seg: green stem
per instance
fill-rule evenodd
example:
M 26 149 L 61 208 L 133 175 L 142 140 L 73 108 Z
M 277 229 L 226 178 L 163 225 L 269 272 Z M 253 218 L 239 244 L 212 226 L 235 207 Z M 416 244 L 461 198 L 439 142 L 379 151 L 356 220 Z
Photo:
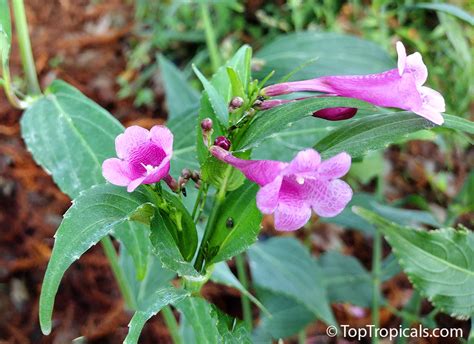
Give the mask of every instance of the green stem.
M 207 46 L 210 58 L 213 71 L 216 72 L 221 65 L 221 59 L 218 48 L 216 36 L 213 27 L 210 17 L 209 7 L 206 3 L 201 3 L 200 6 L 201 12 L 201 16 L 204 26 Z
M 171 306 L 166 305 L 161 311 L 166 324 L 171 336 L 174 343 L 175 344 L 182 344 L 183 342 L 181 337 L 179 333 L 178 324 L 174 315 L 170 307 Z
M 380 300 L 381 274 L 382 248 L 382 236 L 380 231 L 376 230 L 374 234 L 373 243 L 372 277 L 373 285 L 372 313 L 372 324 L 376 328 L 380 328 L 379 310 Z M 372 344 L 378 344 L 379 340 L 377 336 L 372 337 Z
M 26 109 L 28 105 L 27 104 L 26 102 L 18 98 L 15 93 L 11 80 L 10 71 L 8 65 L 7 65 L 3 67 L 5 68 L 0 68 L 0 71 L 3 77 L 3 80 L 2 85 L 4 89 L 5 94 L 8 100 L 12 106 L 18 109 Z
M 31 95 L 37 95 L 41 94 L 41 91 L 38 80 L 30 41 L 26 16 L 23 0 L 13 0 L 12 2 L 13 12 L 18 40 L 21 58 L 22 63 L 26 78 L 27 79 L 28 91 Z
M 302 329 L 298 334 L 298 344 L 306 344 L 306 329 Z
M 136 303 L 129 285 L 127 281 L 123 271 L 120 266 L 118 262 L 118 257 L 110 237 L 106 235 L 101 241 L 102 246 L 105 254 L 110 264 L 112 271 L 117 282 L 122 295 L 125 301 L 127 308 L 132 310 L 136 309 Z
M 467 343 L 474 343 L 474 317 L 471 316 L 471 327 Z
M 248 279 L 246 271 L 245 266 L 244 254 L 240 254 L 236 256 L 235 255 L 235 259 L 236 265 L 238 278 L 244 288 L 248 290 Z M 250 333 L 252 329 L 252 313 L 250 300 L 247 296 L 242 294 L 241 297 L 241 301 L 243 312 L 243 317 L 244 323 Z

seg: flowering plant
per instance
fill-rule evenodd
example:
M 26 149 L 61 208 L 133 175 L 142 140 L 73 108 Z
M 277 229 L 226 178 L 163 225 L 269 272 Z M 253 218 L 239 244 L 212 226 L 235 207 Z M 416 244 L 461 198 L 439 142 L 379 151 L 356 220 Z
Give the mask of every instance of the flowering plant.
M 180 103 L 168 103 L 168 123 L 147 128 L 132 126 L 125 129 L 112 115 L 67 83 L 57 80 L 43 91 L 38 88 L 22 99 L 11 89 L 8 61 L 11 38 L 10 22 L 3 17 L 0 29 L 3 84 L 8 97 L 14 106 L 25 110 L 21 122 L 22 135 L 35 160 L 49 172 L 56 183 L 73 201 L 55 235 L 55 242 L 42 287 L 39 315 L 43 334 L 51 333 L 54 300 L 62 277 L 71 264 L 92 246 L 101 242 L 108 257 L 128 309 L 134 312 L 125 343 L 136 343 L 146 321 L 161 310 L 171 328 L 176 322 L 170 307 L 176 308 L 190 325 L 196 338 L 211 338 L 213 342 L 248 342 L 261 335 L 276 338 L 294 334 L 271 328 L 272 314 L 277 311 L 271 301 L 279 298 L 311 320 L 317 318 L 328 324 L 337 325 L 330 303 L 341 301 L 368 306 L 361 293 L 342 295 L 340 285 L 330 287 L 325 283 L 324 267 L 333 263 L 347 275 L 357 270 L 367 278 L 368 273 L 347 256 L 328 254 L 317 263 L 299 242 L 289 238 L 276 238 L 253 245 L 258 238 L 264 213 L 279 232 L 307 229 L 312 216 L 323 221 L 343 221 L 344 216 L 354 223 L 362 221 L 367 228 L 377 227 L 395 249 L 401 265 L 417 287 L 438 307 L 460 317 L 469 317 L 474 309 L 472 294 L 462 292 L 472 280 L 473 236 L 465 230 L 446 229 L 428 233 L 397 225 L 375 211 L 354 206 L 352 214 L 349 204 L 357 205 L 353 189 L 345 179 L 351 168 L 351 162 L 419 131 L 436 129 L 441 125 L 447 130 L 472 132 L 472 122 L 445 114 L 443 95 L 425 86 L 428 74 L 419 52 L 407 56 L 403 44 L 397 42 L 398 68 L 381 49 L 388 71 L 360 70 L 361 75 L 322 76 L 300 81 L 273 82 L 271 73 L 258 80 L 251 74 L 252 49 L 245 45 L 209 80 L 194 66 L 194 70 L 204 89 L 200 95 L 188 84 L 180 71 L 163 57 L 160 67 L 164 83 L 179 84 L 166 90 L 168 100 L 182 98 Z M 244 323 L 233 319 L 200 296 L 200 291 L 209 280 L 237 288 L 243 295 Z M 309 138 L 312 142 L 289 152 L 283 150 L 284 142 L 278 135 L 299 122 L 323 129 L 323 136 Z M 247 281 L 243 255 L 247 251 L 254 283 L 268 293 L 261 302 L 249 292 L 246 284 L 238 281 L 225 262 L 235 258 L 240 281 Z M 429 269 L 417 266 L 418 259 L 435 270 L 448 269 L 455 287 L 430 279 Z M 250 300 L 261 310 L 261 322 L 254 334 Z M 121 245 L 118 258 L 111 236 Z M 374 275 L 380 287 L 379 268 Z M 273 98 L 290 93 L 293 98 Z M 451 250 L 458 250 L 459 255 L 450 256 Z M 368 42 L 354 41 L 366 48 Z M 378 300 L 378 290 L 374 290 L 374 299 Z M 318 92 L 310 96 L 300 92 Z

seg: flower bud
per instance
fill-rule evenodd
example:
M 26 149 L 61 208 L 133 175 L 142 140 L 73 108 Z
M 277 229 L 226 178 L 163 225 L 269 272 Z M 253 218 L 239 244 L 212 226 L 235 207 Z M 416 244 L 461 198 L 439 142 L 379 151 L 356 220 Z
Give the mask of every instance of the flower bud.
M 192 171 L 190 169 L 186 168 L 184 168 L 181 173 L 181 177 L 183 177 L 183 178 L 188 180 L 191 179 L 192 173 Z
M 341 107 L 335 107 L 333 108 L 327 108 L 319 110 L 313 113 L 313 116 L 333 121 L 345 120 L 354 117 L 358 110 L 357 108 Z
M 244 101 L 241 97 L 238 96 L 231 99 L 230 106 L 235 109 L 239 108 L 243 105 Z
M 231 146 L 231 142 L 230 141 L 227 137 L 223 136 L 220 136 L 216 138 L 214 142 L 214 145 L 218 146 L 228 151 L 229 150 Z
M 209 118 L 205 118 L 201 123 L 201 127 L 203 131 L 208 131 L 212 130 L 213 124 L 212 120 Z

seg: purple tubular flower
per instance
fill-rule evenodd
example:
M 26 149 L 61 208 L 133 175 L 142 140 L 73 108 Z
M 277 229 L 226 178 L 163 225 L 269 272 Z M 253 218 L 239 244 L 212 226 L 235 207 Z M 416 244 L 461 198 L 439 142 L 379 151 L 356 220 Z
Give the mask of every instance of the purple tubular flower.
M 398 68 L 377 74 L 363 75 L 333 76 L 325 76 L 314 79 L 276 84 L 263 89 L 264 94 L 268 96 L 275 96 L 294 92 L 307 91 L 330 93 L 338 96 L 356 98 L 366 101 L 378 106 L 399 108 L 413 112 L 439 125 L 445 122 L 441 114 L 445 109 L 444 97 L 436 91 L 423 85 L 427 81 L 428 72 L 421 55 L 417 52 L 407 56 L 405 48 L 401 42 L 397 42 Z
M 311 216 L 311 209 L 321 217 L 332 217 L 338 215 L 352 198 L 352 190 L 348 184 L 339 179 L 347 173 L 351 164 L 351 157 L 344 152 L 322 162 L 319 153 L 312 149 L 307 149 L 299 152 L 290 163 L 268 160 L 243 160 L 235 157 L 229 152 L 217 146 L 213 146 L 209 149 L 215 157 L 237 168 L 250 180 L 256 183 L 261 187 L 257 195 L 257 206 L 262 213 L 275 215 L 275 229 L 282 231 L 294 231 L 305 225 Z
M 124 133 L 117 136 L 115 140 L 116 151 L 118 158 L 111 158 L 104 161 L 102 167 L 102 172 L 105 179 L 114 185 L 123 186 L 127 186 L 127 191 L 132 193 L 140 184 L 150 184 L 155 183 L 168 176 L 170 167 L 170 161 L 172 154 L 173 136 L 170 130 L 164 126 L 154 126 L 150 131 L 138 126 L 132 126 L 126 129 Z

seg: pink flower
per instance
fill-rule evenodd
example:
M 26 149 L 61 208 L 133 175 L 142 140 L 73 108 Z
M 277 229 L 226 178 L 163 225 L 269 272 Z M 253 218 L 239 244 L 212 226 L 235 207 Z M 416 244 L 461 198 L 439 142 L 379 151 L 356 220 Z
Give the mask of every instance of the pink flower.
M 439 125 L 445 122 L 441 114 L 445 109 L 444 97 L 436 91 L 423 85 L 427 81 L 428 72 L 421 55 L 417 52 L 407 56 L 405 48 L 401 42 L 397 42 L 398 68 L 377 74 L 363 75 L 333 76 L 326 76 L 314 79 L 292 82 L 288 82 L 269 86 L 263 90 L 264 94 L 270 96 L 275 96 L 293 92 L 308 91 L 322 92 L 344 97 L 358 98 L 378 106 L 399 108 L 413 112 Z
M 127 191 L 132 193 L 140 184 L 150 184 L 155 183 L 169 176 L 170 162 L 172 154 L 173 136 L 169 129 L 164 126 L 154 126 L 150 131 L 138 126 L 132 126 L 126 129 L 124 133 L 117 136 L 115 140 L 116 151 L 118 158 L 111 158 L 104 161 L 102 167 L 102 172 L 105 179 L 114 185 L 123 186 L 127 186 Z
M 292 231 L 304 226 L 311 216 L 311 209 L 321 217 L 334 217 L 342 211 L 352 197 L 352 191 L 349 185 L 342 180 L 338 179 L 347 173 L 351 164 L 351 157 L 346 153 L 341 153 L 325 161 L 321 161 L 319 153 L 312 149 L 307 149 L 298 153 L 290 163 L 268 160 L 243 160 L 235 157 L 229 152 L 217 146 L 213 146 L 209 149 L 215 157 L 237 168 L 250 180 L 261 186 L 257 196 L 257 206 L 263 214 L 274 214 L 276 230 Z

